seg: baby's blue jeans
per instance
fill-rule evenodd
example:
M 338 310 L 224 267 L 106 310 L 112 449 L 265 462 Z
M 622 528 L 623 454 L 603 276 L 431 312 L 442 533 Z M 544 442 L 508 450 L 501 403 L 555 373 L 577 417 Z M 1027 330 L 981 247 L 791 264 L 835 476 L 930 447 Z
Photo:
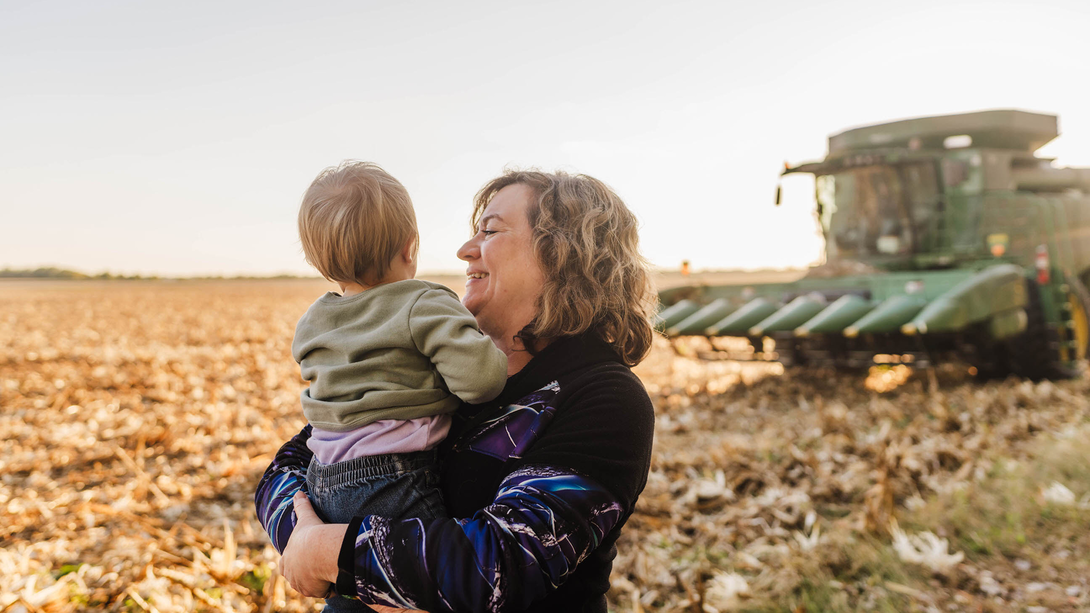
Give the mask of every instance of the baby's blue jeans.
M 367 456 L 325 466 L 313 458 L 307 470 L 307 483 L 310 499 L 319 516 L 328 523 L 348 523 L 355 516 L 376 515 L 391 519 L 417 518 L 430 519 L 447 517 L 440 490 L 435 449 L 421 452 Z M 373 610 L 357 600 L 336 596 L 326 600 L 325 613 L 359 613 Z

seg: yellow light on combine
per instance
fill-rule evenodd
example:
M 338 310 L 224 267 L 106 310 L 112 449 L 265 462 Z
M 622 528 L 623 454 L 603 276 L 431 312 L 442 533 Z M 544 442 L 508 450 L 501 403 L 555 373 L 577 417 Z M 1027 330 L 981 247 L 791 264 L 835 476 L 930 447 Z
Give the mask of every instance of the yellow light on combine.
M 1004 233 L 989 234 L 986 239 L 986 242 L 990 252 L 995 257 L 1002 257 L 1006 252 L 1009 242 L 1009 235 Z

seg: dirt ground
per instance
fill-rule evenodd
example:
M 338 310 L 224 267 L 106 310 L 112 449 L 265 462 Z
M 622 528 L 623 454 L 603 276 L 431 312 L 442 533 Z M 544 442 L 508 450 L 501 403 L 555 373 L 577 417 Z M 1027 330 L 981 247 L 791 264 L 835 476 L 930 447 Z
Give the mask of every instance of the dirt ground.
M 656 404 L 656 443 L 649 482 L 619 544 L 609 604 L 614 611 L 1090 611 L 1090 383 L 1086 378 L 1063 382 L 975 381 L 957 364 L 923 375 L 897 366 L 858 374 L 787 370 L 776 364 L 703 361 L 678 355 L 663 338 L 637 371 Z M 289 351 L 295 321 L 328 284 L 318 281 L 106 282 L 0 281 L 0 611 L 310 611 L 321 603 L 296 596 L 275 572 L 277 556 L 253 515 L 252 490 L 279 445 L 304 425 L 297 397 L 303 385 Z M 660 288 L 679 280 L 663 274 Z

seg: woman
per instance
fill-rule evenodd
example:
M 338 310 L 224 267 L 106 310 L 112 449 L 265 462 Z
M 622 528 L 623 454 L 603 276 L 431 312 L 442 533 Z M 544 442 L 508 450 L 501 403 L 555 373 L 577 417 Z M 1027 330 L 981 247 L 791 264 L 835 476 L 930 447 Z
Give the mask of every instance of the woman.
M 357 594 L 364 602 L 432 611 L 606 611 L 605 597 L 617 538 L 647 480 L 653 430 L 653 409 L 647 394 L 629 367 L 641 361 L 650 348 L 653 296 L 645 263 L 637 251 L 637 221 L 618 196 L 602 183 L 588 176 L 512 171 L 490 182 L 477 194 L 473 216 L 475 234 L 457 253 L 468 264 L 465 303 L 484 331 L 508 356 L 508 383 L 496 401 L 460 408 L 441 451 L 443 493 L 452 519 L 392 521 L 371 515 L 346 524 L 322 524 L 313 514 L 301 489 L 310 455 L 306 445 L 309 428 L 286 443 L 262 478 L 256 497 L 259 517 L 283 556 L 281 566 L 290 583 L 305 596 L 324 596 L 334 584 L 338 594 Z

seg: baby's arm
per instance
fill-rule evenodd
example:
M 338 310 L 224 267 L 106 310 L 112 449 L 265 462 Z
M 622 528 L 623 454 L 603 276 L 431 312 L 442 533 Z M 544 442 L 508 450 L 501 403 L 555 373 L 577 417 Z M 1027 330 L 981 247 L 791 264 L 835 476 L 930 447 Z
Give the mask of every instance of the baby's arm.
M 411 310 L 409 323 L 410 331 L 417 348 L 431 360 L 444 380 L 449 391 L 464 401 L 473 404 L 486 402 L 498 396 L 506 384 L 507 368 L 507 356 L 487 337 L 481 333 L 474 318 L 451 291 L 443 289 L 431 289 L 420 296 Z

